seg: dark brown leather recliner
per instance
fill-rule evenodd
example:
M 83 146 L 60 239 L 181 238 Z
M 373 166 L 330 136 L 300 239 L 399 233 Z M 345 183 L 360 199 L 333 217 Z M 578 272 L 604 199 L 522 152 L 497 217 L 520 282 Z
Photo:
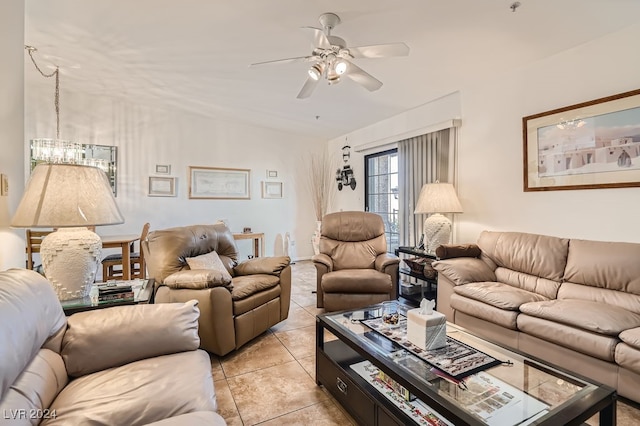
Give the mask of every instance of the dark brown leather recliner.
M 210 225 L 195 225 L 154 231 L 148 234 L 147 239 L 141 242 L 149 274 L 159 286 L 155 295 L 155 303 L 183 302 L 194 299 L 198 300 L 200 309 L 199 332 L 202 348 L 212 353 L 222 356 L 238 348 L 288 317 L 291 294 L 291 271 L 289 257 L 259 257 L 238 263 L 237 259 L 238 253 L 233 235 L 223 222 Z M 217 253 L 231 279 L 221 279 L 220 273 L 205 269 L 190 269 L 186 259 L 213 252 Z
M 320 253 L 312 257 L 317 271 L 317 307 L 330 311 L 353 309 L 397 298 L 399 258 L 387 252 L 387 247 L 383 220 L 379 215 L 367 212 L 349 211 L 328 214 L 323 217 L 321 229 Z

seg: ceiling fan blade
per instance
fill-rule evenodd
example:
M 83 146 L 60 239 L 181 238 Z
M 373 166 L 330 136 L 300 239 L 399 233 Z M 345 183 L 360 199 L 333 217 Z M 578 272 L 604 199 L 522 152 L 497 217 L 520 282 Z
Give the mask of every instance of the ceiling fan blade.
M 281 64 L 299 62 L 311 62 L 316 61 L 320 58 L 317 56 L 305 56 L 303 57 L 296 57 L 277 60 L 268 61 L 255 63 L 249 65 L 250 67 L 266 65 L 277 64 Z
M 348 77 L 361 85 L 370 91 L 374 91 L 379 89 L 382 87 L 383 83 L 374 77 L 351 62 L 347 60 L 348 66 L 347 70 L 344 75 Z
M 318 47 L 320 48 L 327 49 L 331 47 L 331 45 L 328 39 L 323 30 L 313 27 L 301 27 L 302 29 L 309 30 L 313 31 L 313 38 L 312 42 L 314 47 Z
M 408 56 L 410 48 L 404 43 L 392 43 L 390 44 L 383 44 L 366 46 L 350 47 L 348 49 L 352 57 L 357 58 L 378 58 L 394 56 Z
M 307 98 L 312 94 L 320 80 L 316 80 L 310 77 L 308 77 L 305 83 L 297 96 L 298 99 L 302 99 Z

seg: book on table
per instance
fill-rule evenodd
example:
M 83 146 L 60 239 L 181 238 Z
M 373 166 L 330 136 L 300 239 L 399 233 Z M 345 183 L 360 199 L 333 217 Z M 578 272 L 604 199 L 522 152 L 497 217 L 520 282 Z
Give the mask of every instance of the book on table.
M 100 286 L 98 289 L 98 301 L 126 301 L 134 299 L 134 292 L 131 285 L 108 285 L 104 286 Z

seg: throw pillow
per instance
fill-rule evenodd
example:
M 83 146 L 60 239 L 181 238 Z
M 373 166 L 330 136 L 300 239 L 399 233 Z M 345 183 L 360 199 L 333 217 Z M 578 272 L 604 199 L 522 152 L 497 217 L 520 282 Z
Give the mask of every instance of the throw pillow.
M 231 282 L 231 276 L 222 262 L 218 254 L 214 250 L 212 252 L 195 257 L 185 259 L 191 270 L 199 269 L 212 270 L 219 272 L 227 283 Z

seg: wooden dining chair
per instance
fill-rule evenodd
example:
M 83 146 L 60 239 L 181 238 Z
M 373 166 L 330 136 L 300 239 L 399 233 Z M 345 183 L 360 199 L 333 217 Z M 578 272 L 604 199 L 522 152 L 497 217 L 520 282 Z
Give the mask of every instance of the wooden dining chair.
M 122 263 L 122 253 L 107 255 L 102 261 L 103 277 L 103 281 L 105 281 L 123 278 Z M 136 252 L 132 252 L 130 255 L 131 278 L 134 279 L 138 278 L 142 279 L 146 279 L 146 265 L 144 259 L 144 255 L 141 249 Z M 149 223 L 145 223 L 143 227 L 140 239 L 140 243 L 145 240 L 149 231 L 150 225 Z
M 32 270 L 36 270 L 40 268 L 40 265 L 34 265 L 34 261 L 33 256 L 34 253 L 40 253 L 40 247 L 43 239 L 50 233 L 54 232 L 54 230 L 46 230 L 44 231 L 40 230 L 36 231 L 31 229 L 26 229 L 26 246 L 25 250 L 26 254 L 26 268 Z

